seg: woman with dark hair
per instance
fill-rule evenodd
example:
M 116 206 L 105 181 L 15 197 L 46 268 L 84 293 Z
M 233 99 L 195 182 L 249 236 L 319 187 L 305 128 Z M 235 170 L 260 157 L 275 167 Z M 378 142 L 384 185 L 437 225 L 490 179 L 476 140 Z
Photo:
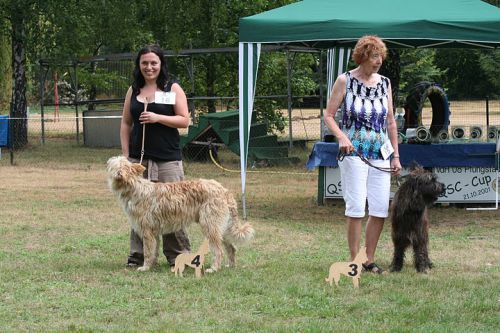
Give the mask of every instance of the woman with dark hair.
M 347 237 L 351 258 L 354 259 L 360 248 L 362 221 L 365 215 L 366 204 L 368 200 L 368 218 L 365 234 L 365 244 L 368 261 L 363 264 L 364 270 L 380 274 L 384 271 L 374 261 L 376 247 L 386 218 L 388 214 L 390 194 L 390 176 L 399 174 L 401 167 L 399 159 L 396 124 L 393 113 L 393 105 L 390 81 L 378 73 L 387 52 L 384 42 L 376 36 L 364 36 L 357 41 L 352 57 L 358 67 L 339 76 L 335 81 L 327 107 L 324 121 L 338 140 L 340 153 L 339 164 L 341 175 L 343 197 L 346 205 L 345 214 L 347 218 Z M 339 107 L 342 114 L 341 129 L 334 118 Z
M 178 128 L 186 128 L 190 123 L 187 100 L 185 93 L 179 84 L 169 80 L 167 65 L 162 51 L 158 45 L 148 45 L 140 50 L 135 61 L 135 67 L 133 73 L 134 80 L 125 97 L 120 132 L 122 154 L 134 162 L 140 162 L 147 168 L 143 176 L 154 182 L 172 182 L 184 180 L 184 176 Z M 190 244 L 185 230 L 174 233 L 163 235 L 163 252 L 170 266 L 174 266 L 177 255 L 181 253 L 190 251 Z M 144 258 L 142 239 L 131 229 L 130 244 L 130 253 L 127 266 L 142 266 Z

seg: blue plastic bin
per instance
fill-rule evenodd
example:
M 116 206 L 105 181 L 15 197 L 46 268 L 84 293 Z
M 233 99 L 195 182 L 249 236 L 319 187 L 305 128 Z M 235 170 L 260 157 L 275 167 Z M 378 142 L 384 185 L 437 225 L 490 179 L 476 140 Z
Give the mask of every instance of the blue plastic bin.
M 0 115 L 0 147 L 4 147 L 8 146 L 9 137 L 8 132 L 9 128 L 8 123 L 9 125 L 9 120 L 7 115 Z

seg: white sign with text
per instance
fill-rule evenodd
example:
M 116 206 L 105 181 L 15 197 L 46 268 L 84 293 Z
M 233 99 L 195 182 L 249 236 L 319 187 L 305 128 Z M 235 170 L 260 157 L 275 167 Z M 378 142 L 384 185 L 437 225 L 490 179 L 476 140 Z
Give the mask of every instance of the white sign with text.
M 438 177 L 439 181 L 445 184 L 446 191 L 438 200 L 438 202 L 446 203 L 487 202 L 496 202 L 496 181 L 497 173 L 495 168 L 475 167 L 437 167 L 432 169 Z M 324 198 L 342 198 L 342 188 L 340 172 L 339 168 L 326 167 L 324 175 Z M 393 176 L 391 188 L 391 199 L 397 189 L 396 180 Z M 405 168 L 401 174 L 405 174 L 408 172 Z

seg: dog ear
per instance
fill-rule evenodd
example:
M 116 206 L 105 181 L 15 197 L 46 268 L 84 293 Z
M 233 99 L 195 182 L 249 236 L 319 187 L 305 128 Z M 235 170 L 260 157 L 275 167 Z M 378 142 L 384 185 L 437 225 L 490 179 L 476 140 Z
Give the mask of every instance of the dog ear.
M 142 164 L 137 163 L 133 163 L 132 166 L 133 172 L 138 175 L 142 175 L 146 169 Z

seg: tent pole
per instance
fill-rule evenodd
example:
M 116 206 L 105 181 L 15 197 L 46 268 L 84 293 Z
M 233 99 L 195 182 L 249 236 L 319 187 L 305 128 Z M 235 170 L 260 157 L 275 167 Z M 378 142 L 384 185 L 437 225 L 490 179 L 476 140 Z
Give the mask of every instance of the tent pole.
M 324 96 L 324 92 L 323 67 L 323 50 L 321 50 L 319 56 L 319 78 L 320 104 L 320 119 L 324 120 L 323 119 L 324 109 L 323 111 Z M 320 140 L 323 140 L 325 134 L 324 131 L 324 126 L 320 125 Z
M 290 54 L 289 50 L 286 51 L 287 57 L 287 105 L 288 109 L 289 129 L 289 149 L 293 148 L 293 144 L 292 123 L 292 94 L 291 79 L 292 65 L 290 59 Z
M 243 207 L 242 211 L 243 219 L 246 220 L 247 220 L 246 203 L 246 193 L 242 193 L 242 207 Z

